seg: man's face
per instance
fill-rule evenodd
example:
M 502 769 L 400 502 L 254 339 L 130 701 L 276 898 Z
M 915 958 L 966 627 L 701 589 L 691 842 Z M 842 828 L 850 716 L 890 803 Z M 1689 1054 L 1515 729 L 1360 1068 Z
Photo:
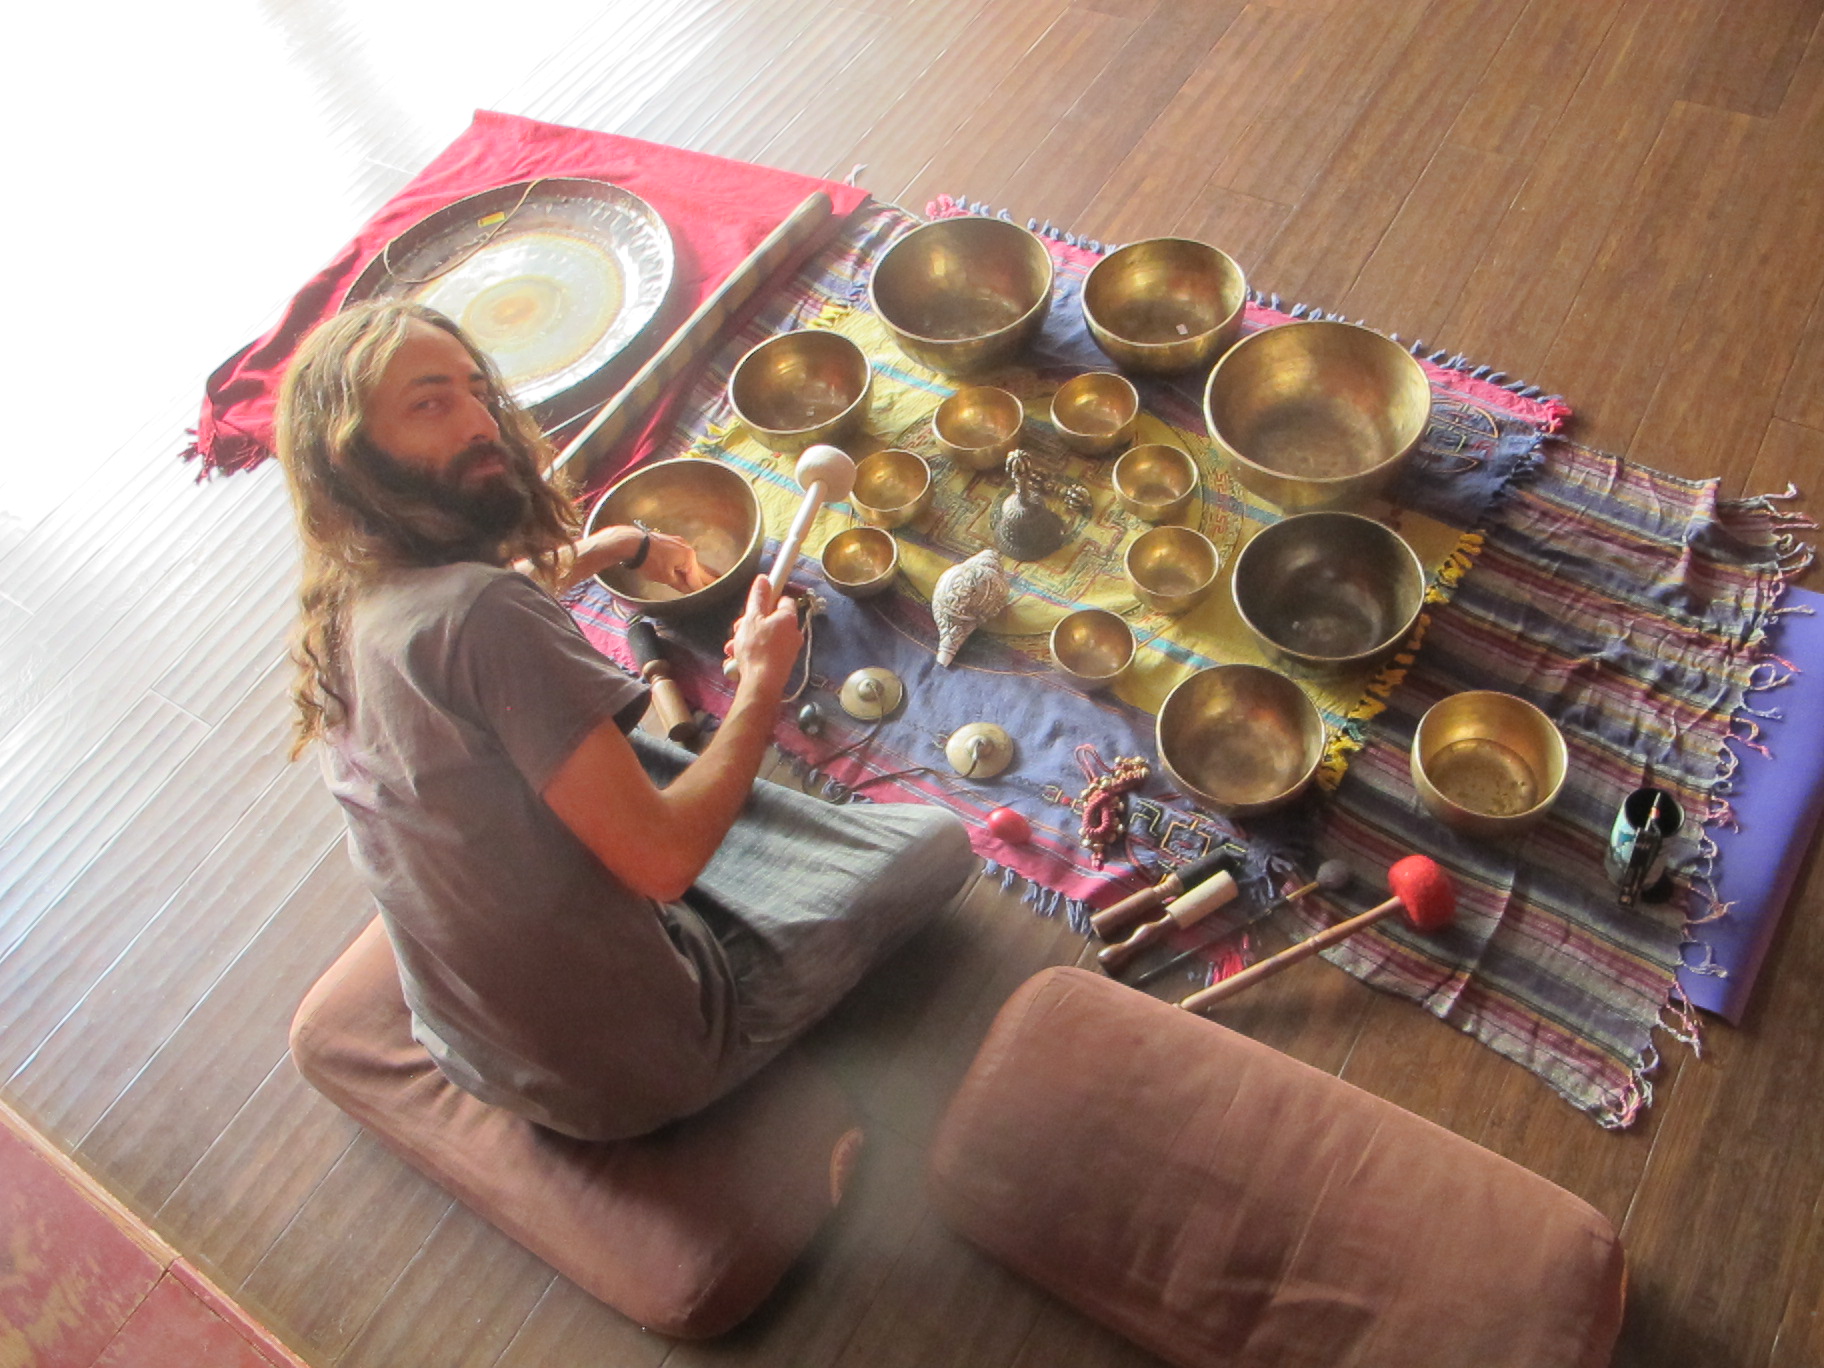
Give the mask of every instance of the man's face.
M 420 321 L 412 321 L 408 335 L 367 398 L 363 421 L 368 461 L 378 481 L 396 493 L 420 499 L 465 516 L 482 537 L 502 535 L 515 527 L 531 507 L 527 484 L 539 476 L 501 444 L 486 378 L 461 342 L 448 332 Z

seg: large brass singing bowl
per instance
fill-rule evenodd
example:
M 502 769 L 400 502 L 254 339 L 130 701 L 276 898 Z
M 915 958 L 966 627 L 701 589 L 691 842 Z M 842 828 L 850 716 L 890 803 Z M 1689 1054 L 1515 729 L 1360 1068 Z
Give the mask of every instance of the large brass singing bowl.
M 653 530 L 679 536 L 693 545 L 703 566 L 717 576 L 708 586 L 686 593 L 649 580 L 637 570 L 613 567 L 596 576 L 627 607 L 654 617 L 681 617 L 707 610 L 746 593 L 757 569 L 764 542 L 764 525 L 757 496 L 746 480 L 732 468 L 710 459 L 680 458 L 640 467 L 611 486 L 596 503 L 587 520 L 587 531 L 639 522 Z
M 1306 321 L 1279 325 L 1243 338 L 1215 365 L 1205 387 L 1204 412 L 1210 436 L 1239 483 L 1288 512 L 1353 506 L 1384 492 L 1426 430 L 1431 410 L 1431 388 L 1419 363 L 1400 345 L 1365 328 L 1342 322 Z
M 1374 664 L 1391 654 L 1412 630 L 1424 602 L 1425 574 L 1417 555 L 1399 534 L 1373 519 L 1336 510 L 1295 514 L 1258 531 L 1236 558 L 1231 584 L 1236 610 L 1274 663 L 1294 674 L 1335 675 Z
M 1081 297 L 1084 322 L 1097 345 L 1121 367 L 1142 373 L 1173 373 L 1208 365 L 1235 343 L 1241 332 L 1247 296 L 1246 278 L 1233 260 L 1213 246 L 1188 239 L 1157 238 L 1128 244 L 1099 261 L 1086 278 Z
M 1562 791 L 1568 768 L 1568 752 L 1560 731 L 1540 709 L 1516 696 L 1494 691 L 1469 691 L 1446 697 L 1427 710 L 1416 729 L 1409 759 L 1413 784 L 1426 810 L 1445 825 L 1475 837 L 1499 838 L 1523 833 L 1543 819 Z
M 796 455 L 815 443 L 836 443 L 856 430 L 866 417 L 871 395 L 872 370 L 862 349 L 848 338 L 833 332 L 809 330 L 781 333 L 757 345 L 736 364 L 727 389 L 736 414 L 761 442 L 780 454 Z
M 998 219 L 967 217 L 936 221 L 912 230 L 892 245 L 875 268 L 869 284 L 870 304 L 906 355 L 929 368 L 951 375 L 982 371 L 1009 359 L 1037 333 L 1051 305 L 1054 263 L 1041 240 L 1026 228 Z
M 1161 763 L 1174 782 L 1216 811 L 1232 817 L 1266 813 L 1289 804 L 1307 789 L 1324 754 L 1326 734 L 1320 711 L 1293 681 L 1273 670 L 1249 664 L 1225 664 L 1198 671 L 1174 688 L 1156 718 L 1156 743 Z

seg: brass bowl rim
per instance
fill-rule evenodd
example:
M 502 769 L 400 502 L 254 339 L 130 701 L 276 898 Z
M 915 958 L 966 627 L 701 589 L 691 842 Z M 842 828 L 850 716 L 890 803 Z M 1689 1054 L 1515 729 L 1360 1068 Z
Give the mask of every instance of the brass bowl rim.
M 1109 682 L 1118 677 L 1131 666 L 1138 653 L 1138 644 L 1131 622 L 1111 610 L 1094 606 L 1086 606 L 1071 610 L 1055 623 L 1048 637 L 1048 646 L 1052 660 L 1059 669 L 1071 677 L 1088 681 Z M 1092 674 L 1064 664 L 1058 654 L 1058 634 L 1071 619 L 1091 616 L 1109 619 L 1119 624 L 1125 631 L 1127 649 L 1125 657 L 1114 670 L 1100 674 Z
M 858 410 L 870 400 L 874 371 L 865 351 L 849 337 L 826 329 L 800 328 L 777 333 L 761 341 L 747 351 L 731 370 L 726 389 L 729 403 L 739 421 L 760 436 L 792 439 L 839 429 L 841 425 L 852 420 Z M 738 396 L 737 384 L 745 368 L 763 351 L 789 341 L 799 342 L 808 337 L 833 339 L 838 345 L 837 349 L 859 361 L 862 378 L 860 391 L 841 412 L 807 427 L 793 428 L 771 427 L 757 421 L 744 409 Z
M 1415 727 L 1410 752 L 1410 764 L 1427 789 L 1451 809 L 1481 827 L 1519 828 L 1537 821 L 1557 802 L 1569 778 L 1569 749 L 1561 728 L 1538 706 L 1517 695 L 1498 690 L 1466 690 L 1448 694 L 1428 707 Z M 1420 747 L 1427 721 L 1448 705 L 1471 706 L 1484 700 L 1497 700 L 1497 706 L 1515 709 L 1532 722 L 1543 724 L 1542 734 L 1550 738 L 1547 749 L 1558 776 L 1550 788 L 1534 805 L 1518 813 L 1492 814 L 1470 807 L 1453 798 L 1433 782 Z
M 1163 507 L 1196 493 L 1202 478 L 1202 472 L 1196 458 L 1182 448 L 1167 442 L 1136 443 L 1117 458 L 1110 472 L 1111 485 L 1117 497 L 1149 506 Z M 1140 499 L 1123 486 L 1120 477 L 1123 464 L 1138 465 L 1132 458 L 1155 450 L 1173 452 L 1183 461 L 1191 476 L 1188 488 L 1165 501 Z
M 847 588 L 869 588 L 891 579 L 897 572 L 900 558 L 898 540 L 886 529 L 864 524 L 843 529 L 830 538 L 819 553 L 819 566 L 828 582 Z M 830 573 L 829 553 L 845 539 L 866 542 L 884 539 L 888 553 L 887 563 L 883 569 L 868 578 L 859 580 L 840 578 Z
M 990 450 L 1003 443 L 1017 439 L 1024 426 L 1025 418 L 1025 405 L 1018 395 L 999 386 L 980 384 L 966 384 L 959 387 L 937 405 L 931 416 L 932 434 L 941 445 L 957 451 L 977 452 Z M 990 442 L 971 446 L 952 441 L 940 430 L 939 424 L 946 408 L 963 396 L 972 393 L 984 393 L 1002 397 L 1011 401 L 1017 414 L 1017 421 L 1008 433 Z
M 1297 660 L 1344 667 L 1367 661 L 1394 648 L 1410 634 L 1424 610 L 1427 577 L 1424 564 L 1410 543 L 1396 530 L 1375 518 L 1341 509 L 1316 509 L 1286 514 L 1253 534 L 1234 557 L 1231 581 L 1231 597 L 1238 616 L 1251 633 L 1274 649 Z M 1391 538 L 1406 554 L 1405 564 L 1410 567 L 1417 590 L 1415 605 L 1403 625 L 1372 647 L 1344 656 L 1322 656 L 1288 646 L 1255 622 L 1242 598 L 1244 572 L 1250 552 L 1266 538 L 1279 539 L 1291 534 L 1277 530 L 1311 519 L 1346 519 L 1371 526 Z
M 850 493 L 850 503 L 874 513 L 887 514 L 901 513 L 926 498 L 932 491 L 935 481 L 935 475 L 928 460 L 916 451 L 898 447 L 884 447 L 861 458 L 856 462 L 857 470 L 855 482 Z M 900 504 L 885 505 L 869 502 L 860 496 L 862 479 L 861 471 L 868 463 L 887 456 L 898 456 L 910 458 L 924 471 L 924 487 L 912 498 Z
M 731 489 L 738 485 L 745 495 L 745 505 L 751 512 L 753 529 L 740 555 L 728 570 L 700 589 L 669 599 L 648 599 L 626 592 L 610 581 L 606 572 L 598 572 L 594 578 L 617 599 L 655 617 L 688 614 L 722 601 L 730 592 L 723 587 L 735 576 L 752 572 L 764 547 L 766 531 L 764 513 L 752 484 L 730 465 L 705 457 L 676 457 L 639 466 L 619 477 L 595 500 L 584 522 L 585 533 L 596 530 L 597 520 L 614 496 L 636 480 L 650 478 L 654 473 L 688 465 L 694 469 L 712 467 L 722 473 L 708 478 L 732 480 Z
M 1244 317 L 1248 301 L 1248 291 L 1245 273 L 1232 256 L 1212 244 L 1189 238 L 1165 235 L 1129 242 L 1107 254 L 1086 273 L 1080 295 L 1082 311 L 1092 330 L 1098 329 L 1137 353 L 1146 355 L 1172 348 L 1191 346 L 1217 338 Z M 1091 304 L 1092 281 L 1098 272 L 1129 253 L 1159 243 L 1188 245 L 1213 254 L 1220 273 L 1225 266 L 1239 287 L 1239 302 L 1218 324 L 1201 332 L 1165 342 L 1142 342 L 1121 333 L 1097 316 Z
M 1220 576 L 1222 569 L 1221 554 L 1214 541 L 1198 529 L 1175 524 L 1160 524 L 1151 526 L 1134 537 L 1123 553 L 1123 570 L 1131 583 L 1138 584 L 1139 580 L 1132 568 L 1133 553 L 1142 541 L 1157 534 L 1162 537 L 1175 535 L 1191 537 L 1209 550 L 1212 567 L 1209 577 L 1192 588 L 1161 596 L 1175 598 L 1193 594 L 1206 593 Z M 1161 591 L 1147 590 L 1157 594 Z
M 892 332 L 925 346 L 939 349 L 992 342 L 1029 325 L 1036 311 L 1049 309 L 1056 282 L 1056 268 L 1049 251 L 1036 233 L 1008 220 L 971 215 L 930 221 L 910 230 L 889 246 L 869 274 L 868 295 L 870 309 Z M 995 329 L 961 338 L 940 338 L 921 333 L 900 324 L 881 306 L 876 287 L 880 275 L 899 252 L 916 238 L 964 222 L 999 225 L 990 232 L 1015 231 L 1036 247 L 1044 265 L 1044 281 L 1037 299 L 1013 321 Z
M 1199 669 L 1174 686 L 1161 706 L 1155 720 L 1155 750 L 1171 778 L 1199 798 L 1229 815 L 1254 815 L 1272 811 L 1293 801 L 1309 786 L 1322 764 L 1329 740 L 1329 729 L 1317 704 L 1290 676 L 1266 666 L 1243 662 L 1225 662 Z M 1219 798 L 1197 787 L 1174 765 L 1165 745 L 1164 727 L 1175 700 L 1199 680 L 1218 673 L 1237 674 L 1251 672 L 1270 677 L 1277 687 L 1283 684 L 1302 704 L 1298 713 L 1303 720 L 1315 720 L 1317 741 L 1313 748 L 1314 754 L 1297 779 L 1277 793 L 1263 798 L 1238 800 Z
M 1060 385 L 1054 393 L 1048 410 L 1049 420 L 1058 433 L 1082 440 L 1112 441 L 1118 438 L 1122 429 L 1135 422 L 1139 416 L 1142 406 L 1138 389 L 1128 377 L 1116 371 L 1092 370 L 1079 373 Z M 1057 403 L 1069 387 L 1088 380 L 1115 381 L 1124 387 L 1131 411 L 1118 423 L 1114 433 L 1092 433 L 1068 426 L 1060 420 Z
M 1213 366 L 1204 384 L 1203 409 L 1207 431 L 1225 455 L 1247 469 L 1273 480 L 1284 480 L 1321 490 L 1374 479 L 1398 465 L 1423 438 L 1428 425 L 1431 404 L 1429 380 L 1417 358 L 1398 343 L 1367 326 L 1336 320 L 1304 319 L 1269 326 L 1240 338 Z M 1253 352 L 1243 350 L 1259 339 L 1288 329 L 1347 329 L 1374 337 L 1391 349 L 1387 355 L 1403 358 L 1398 364 L 1417 376 L 1427 395 L 1427 418 L 1419 425 L 1417 433 L 1392 454 L 1373 465 L 1346 474 L 1326 476 L 1302 475 L 1262 464 L 1246 456 L 1220 431 L 1211 402 L 1218 377 L 1225 367 L 1246 360 Z

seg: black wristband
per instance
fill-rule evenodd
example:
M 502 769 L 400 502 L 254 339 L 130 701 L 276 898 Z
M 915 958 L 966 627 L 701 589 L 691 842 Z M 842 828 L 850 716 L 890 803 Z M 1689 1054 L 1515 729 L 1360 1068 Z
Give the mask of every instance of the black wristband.
M 642 537 L 638 550 L 630 557 L 621 563 L 621 568 L 633 570 L 637 570 L 644 564 L 650 551 L 652 540 L 652 532 L 647 529 L 642 529 Z

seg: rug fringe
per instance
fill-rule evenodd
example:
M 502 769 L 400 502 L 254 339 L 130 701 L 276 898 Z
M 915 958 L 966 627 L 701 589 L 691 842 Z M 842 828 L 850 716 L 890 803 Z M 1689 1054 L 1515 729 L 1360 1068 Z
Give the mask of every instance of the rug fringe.
M 1019 891 L 1022 903 L 1031 908 L 1039 915 L 1048 919 L 1064 916 L 1073 932 L 1088 937 L 1092 932 L 1090 921 L 1091 910 L 1087 902 L 1046 888 L 1009 866 L 1002 865 L 989 857 L 982 857 L 982 872 L 984 877 L 999 877 L 1002 889 L 1007 892 Z
M 1509 379 L 1506 372 L 1445 349 L 1428 350 L 1425 341 L 1406 343 L 1396 333 L 1384 334 L 1416 356 L 1440 368 L 1451 369 L 1545 406 L 1550 416 L 1545 425 L 1547 432 L 1557 432 L 1572 413 L 1561 395 L 1547 394 L 1540 386 Z M 1248 301 L 1300 320 L 1351 321 L 1362 327 L 1373 327 L 1362 320 L 1349 320 L 1341 313 L 1302 302 L 1286 304 L 1277 293 L 1268 293 L 1249 287 Z M 965 214 L 1015 222 L 1013 215 L 1005 208 L 997 209 L 981 201 L 942 194 L 925 205 L 926 219 Z M 1096 255 L 1110 254 L 1124 244 L 1103 242 L 1056 227 L 1051 221 L 1027 218 L 1025 226 L 1035 234 Z

